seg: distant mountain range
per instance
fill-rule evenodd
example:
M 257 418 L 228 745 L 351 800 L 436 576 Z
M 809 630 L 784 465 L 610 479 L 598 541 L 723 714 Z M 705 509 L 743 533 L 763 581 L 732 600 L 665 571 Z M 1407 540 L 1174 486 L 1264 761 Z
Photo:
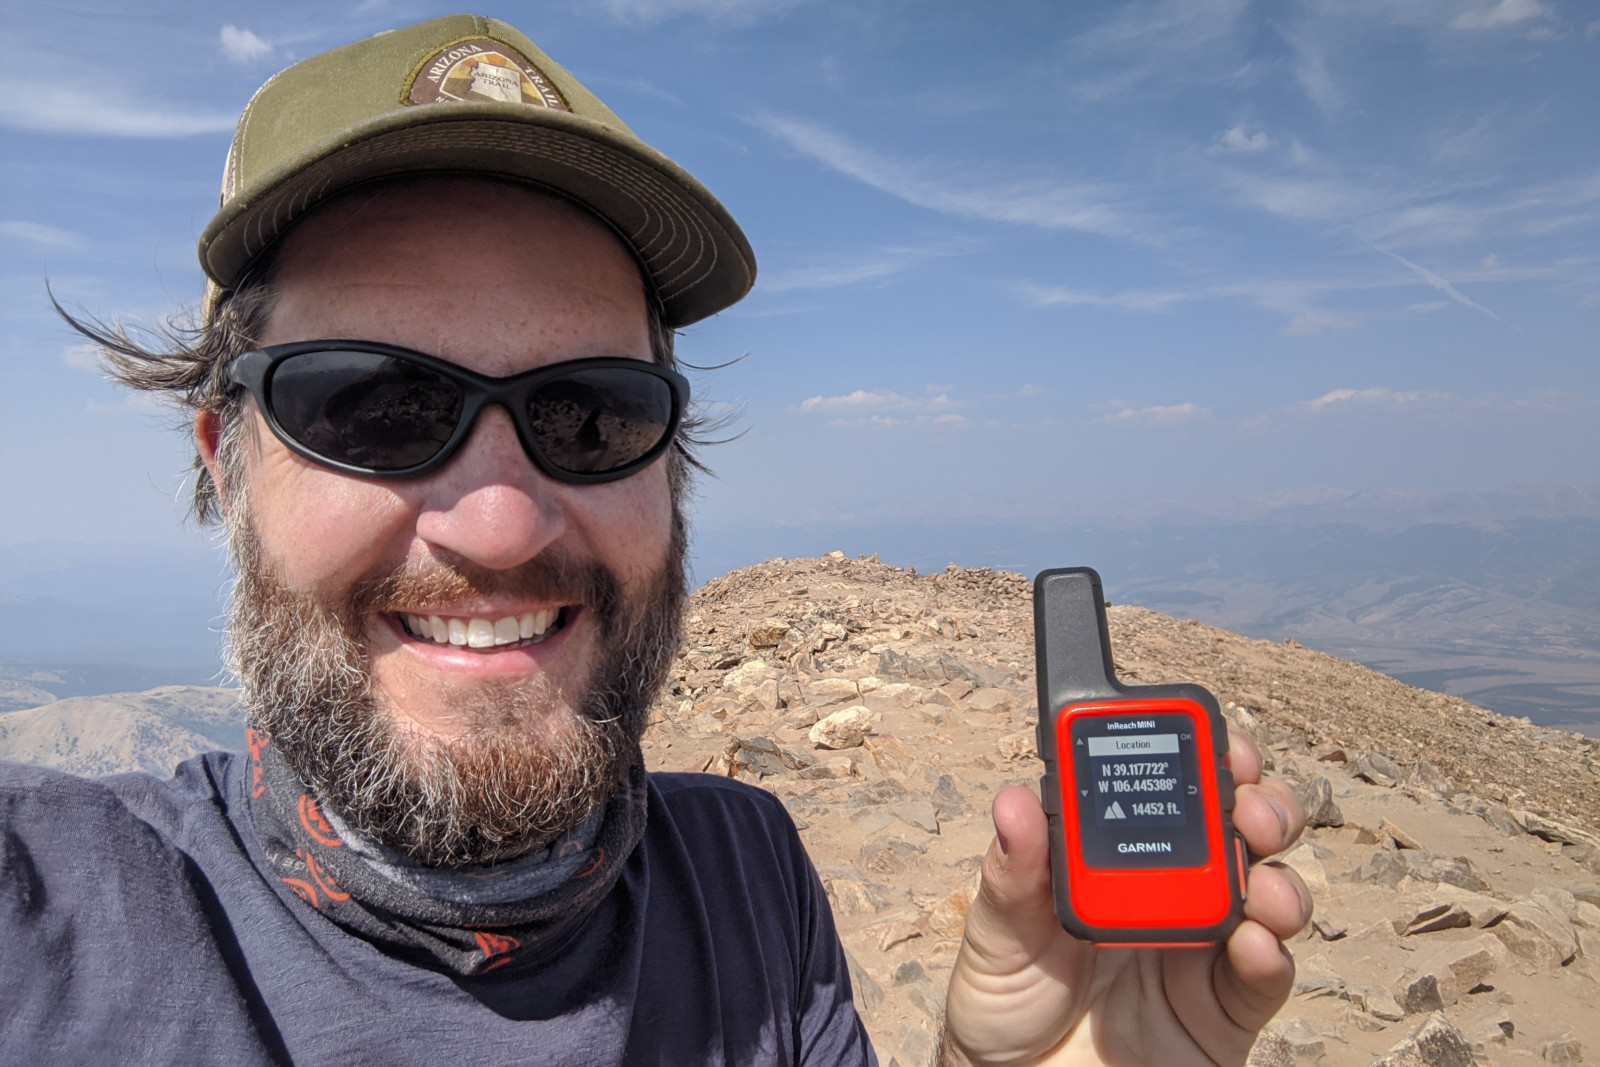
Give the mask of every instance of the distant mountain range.
M 701 526 L 691 560 L 697 583 L 763 558 L 816 556 L 835 548 L 929 571 L 950 562 L 1033 573 L 1050 566 L 1090 564 L 1101 570 L 1109 597 L 1260 637 L 1289 638 L 1506 713 L 1600 736 L 1600 486 L 1520 486 L 1478 493 L 1434 493 L 1313 487 L 1249 498 L 1063 507 L 1058 520 L 1006 523 L 964 518 L 858 516 L 798 525 Z M 207 685 L 222 681 L 219 657 L 226 579 L 220 551 L 198 543 L 186 548 L 60 544 L 0 547 L 0 710 L 33 706 L 46 697 L 84 696 L 170 684 Z
M 245 746 L 243 719 L 234 690 L 208 687 L 170 686 L 143 692 L 67 698 L 38 707 L 0 714 L 0 759 L 36 764 L 92 776 L 138 770 L 166 777 L 180 761 L 205 751 L 220 749 L 242 750 Z

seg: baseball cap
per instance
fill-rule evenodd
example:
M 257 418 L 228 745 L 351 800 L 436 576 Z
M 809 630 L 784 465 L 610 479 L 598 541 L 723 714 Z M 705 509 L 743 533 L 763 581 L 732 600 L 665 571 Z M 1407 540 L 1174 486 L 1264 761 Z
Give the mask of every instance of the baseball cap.
M 225 166 L 220 206 L 198 243 L 201 265 L 213 284 L 207 308 L 241 280 L 253 261 L 317 204 L 355 185 L 385 178 L 432 173 L 481 176 L 532 183 L 579 203 L 608 223 L 634 253 L 663 306 L 664 322 L 675 327 L 698 321 L 740 300 L 753 285 L 757 265 L 747 239 L 723 206 L 687 172 L 638 138 L 610 109 L 528 39 L 504 21 L 471 15 L 452 15 L 397 29 L 311 57 L 278 73 L 257 91 L 240 118 Z

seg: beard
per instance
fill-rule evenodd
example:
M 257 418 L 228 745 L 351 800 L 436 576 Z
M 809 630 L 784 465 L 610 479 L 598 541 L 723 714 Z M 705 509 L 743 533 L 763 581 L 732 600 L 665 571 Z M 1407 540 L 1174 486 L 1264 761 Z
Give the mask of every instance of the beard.
M 326 598 L 291 590 L 263 551 L 245 505 L 245 518 L 229 524 L 229 546 L 236 574 L 230 618 L 229 663 L 239 678 L 249 726 L 265 734 L 300 780 L 347 825 L 424 866 L 469 866 L 505 861 L 536 850 L 582 822 L 610 797 L 639 756 L 649 710 L 678 648 L 686 590 L 684 525 L 674 505 L 671 542 L 660 566 L 631 596 L 605 566 L 546 552 L 515 569 L 500 571 L 430 560 L 361 579 L 340 597 Z M 374 694 L 366 629 L 375 612 L 411 610 L 489 594 L 578 606 L 597 623 L 599 655 L 580 691 L 566 694 L 545 675 L 451 687 L 438 694 L 474 728 L 450 739 L 409 726 Z

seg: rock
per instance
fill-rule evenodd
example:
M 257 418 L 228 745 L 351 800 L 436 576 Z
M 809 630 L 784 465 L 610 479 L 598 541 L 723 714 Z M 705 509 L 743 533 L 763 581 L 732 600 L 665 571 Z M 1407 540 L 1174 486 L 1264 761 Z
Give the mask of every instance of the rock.
M 903 990 L 908 1001 L 929 1019 L 937 1022 L 943 1018 L 944 996 L 942 991 L 938 990 L 928 978 L 924 977 L 920 980 L 912 983 Z
M 1288 1044 L 1293 1064 L 1319 1064 L 1326 1061 L 1326 1047 L 1322 1036 L 1302 1019 L 1295 1018 L 1287 1020 L 1275 1020 L 1268 1025 L 1277 1030 Z
M 1462 1033 L 1446 1019 L 1442 1013 L 1434 1013 L 1427 1018 L 1417 1030 L 1394 1046 L 1384 1055 L 1373 1062 L 1373 1067 L 1474 1067 L 1474 1059 L 1470 1044 Z
M 1540 1057 L 1547 1062 L 1559 1064 L 1578 1064 L 1583 1062 L 1580 1042 L 1570 1037 L 1563 1037 L 1543 1043 L 1540 1049 Z
M 1443 942 L 1431 946 L 1420 955 L 1417 965 L 1419 972 L 1433 973 L 1438 979 L 1441 996 L 1446 1004 L 1452 1004 L 1478 987 L 1485 986 L 1504 960 L 1506 951 L 1497 938 L 1487 933 L 1470 940 Z
M 1343 920 L 1319 910 L 1314 915 L 1312 921 L 1312 927 L 1315 933 L 1325 941 L 1337 941 L 1347 936 L 1349 931 L 1348 924 Z
M 1402 1019 L 1405 1013 L 1392 993 L 1386 988 L 1379 986 L 1350 987 L 1346 995 L 1348 1000 L 1358 1008 L 1374 1018 L 1386 1022 L 1393 1022 Z
M 1389 836 L 1397 848 L 1421 851 L 1423 846 L 1413 837 L 1385 817 L 1380 823 L 1380 829 Z
M 773 673 L 763 660 L 753 659 L 729 671 L 723 676 L 720 685 L 727 690 L 736 690 L 749 688 L 766 679 Z
M 1293 869 L 1299 874 L 1314 898 L 1325 897 L 1331 888 L 1324 866 L 1317 857 L 1311 842 L 1304 842 L 1281 857 L 1281 862 Z
M 1348 763 L 1348 757 L 1345 749 L 1341 746 L 1332 745 L 1318 749 L 1315 754 L 1315 758 L 1320 762 L 1341 763 Z
M 1007 761 L 1017 761 L 1033 757 L 1036 753 L 1037 739 L 1035 731 L 1030 728 L 1001 737 L 997 746 L 1001 757 Z
M 934 835 L 939 834 L 939 823 L 936 810 L 930 802 L 923 800 L 908 800 L 896 804 L 890 809 L 893 815 L 908 825 Z
M 1438 974 L 1431 972 L 1405 975 L 1397 984 L 1394 991 L 1396 999 L 1406 1014 L 1443 1011 L 1445 1000 L 1439 986 Z
M 1294 1051 L 1286 1037 L 1276 1028 L 1269 1025 L 1259 1033 L 1251 1049 L 1245 1067 L 1295 1067 Z
M 963 890 L 956 890 L 940 900 L 929 914 L 927 928 L 937 936 L 951 940 L 959 940 L 963 936 L 966 917 L 970 902 L 967 893 Z
M 1466 1017 L 1461 1026 L 1462 1032 L 1471 1044 L 1475 1055 L 1487 1058 L 1489 1049 L 1493 1047 L 1504 1047 L 1515 1035 L 1515 1024 L 1505 1006 L 1498 1004 L 1490 1004 L 1473 1012 Z
M 758 779 L 769 776 L 781 775 L 788 771 L 802 771 L 818 762 L 812 756 L 784 748 L 769 737 L 735 738 L 726 743 L 722 756 L 716 765 L 717 772 L 728 777 L 752 776 Z
M 1345 979 L 1337 973 L 1325 954 L 1317 954 L 1297 962 L 1293 989 L 1294 995 L 1303 999 L 1312 999 L 1317 997 L 1342 995 L 1346 987 Z
M 1565 918 L 1570 922 L 1575 919 L 1579 902 L 1575 895 L 1562 887 L 1546 885 L 1535 889 L 1530 896 L 1553 912 Z
M 1600 846 L 1600 838 L 1592 834 L 1565 823 L 1531 812 L 1516 812 L 1528 833 L 1549 841 L 1562 844 Z
M 919 980 L 926 980 L 927 976 L 921 963 L 916 960 L 909 960 L 901 963 L 892 971 L 891 980 L 892 984 L 896 986 L 906 985 Z
M 1450 901 L 1430 901 L 1425 903 L 1408 907 L 1394 920 L 1393 925 L 1397 934 L 1410 935 L 1435 932 L 1446 929 L 1467 928 L 1472 925 L 1471 915 L 1462 903 Z
M 805 704 L 812 707 L 822 708 L 840 704 L 853 704 L 859 701 L 860 694 L 854 681 L 843 678 L 830 677 L 811 680 L 802 685 L 801 690 Z
M 864 870 L 883 875 L 894 875 L 902 873 L 915 865 L 916 858 L 923 851 L 917 846 L 898 838 L 868 841 L 862 845 L 858 854 L 858 866 Z
M 1306 812 L 1308 826 L 1313 828 L 1326 827 L 1339 827 L 1344 825 L 1344 817 L 1333 797 L 1332 785 L 1326 777 L 1320 775 L 1311 779 L 1299 792 L 1299 797 Z
M 811 780 L 847 779 L 857 777 L 857 766 L 855 758 L 841 755 L 823 759 L 799 772 L 799 778 Z
M 969 810 L 964 797 L 958 789 L 952 775 L 942 774 L 938 779 L 930 799 L 940 817 L 947 820 L 960 817 Z
M 1382 787 L 1392 787 L 1400 781 L 1404 774 L 1400 767 L 1387 757 L 1380 753 L 1373 752 L 1363 755 L 1356 760 L 1352 770 L 1353 776 Z
M 776 648 L 791 629 L 790 625 L 787 621 L 776 618 L 771 618 L 751 627 L 747 642 L 752 649 Z
M 844 916 L 854 916 L 876 914 L 891 906 L 894 902 L 889 892 L 883 887 L 871 884 L 858 876 L 834 873 L 823 876 L 824 889 L 835 913 Z
M 967 707 L 976 712 L 998 714 L 1009 714 L 1015 706 L 1015 698 L 1005 690 L 996 688 L 980 689 L 965 700 Z
M 1441 882 L 1477 892 L 1481 892 L 1490 888 L 1467 857 L 1447 857 L 1423 851 L 1402 850 L 1395 852 L 1375 852 L 1371 859 L 1350 875 L 1351 880 L 1360 883 L 1373 883 L 1395 887 L 1408 876 L 1423 882 Z
M 938 1050 L 936 1040 L 927 1030 L 907 1025 L 900 1028 L 895 1038 L 896 1058 L 904 1067 L 921 1067 L 932 1062 Z
M 1423 758 L 1415 766 L 1406 779 L 1406 784 L 1416 789 L 1444 797 L 1449 797 L 1456 792 L 1454 783 L 1438 769 Z
M 923 936 L 923 931 L 917 924 L 908 920 L 897 920 L 886 925 L 879 940 L 879 950 L 885 952 L 896 946 Z M 897 977 L 894 984 L 901 984 Z
M 856 705 L 823 717 L 811 727 L 807 737 L 816 747 L 835 750 L 858 747 L 872 730 L 874 713 L 863 705 Z
M 863 738 L 862 745 L 871 757 L 874 765 L 884 772 L 902 774 L 909 772 L 914 767 L 916 762 L 898 738 L 891 734 L 882 734 Z
M 1480 814 L 1480 817 L 1496 828 L 1509 835 L 1518 835 L 1526 832 L 1526 826 L 1519 821 L 1505 805 L 1497 803 L 1489 803 Z
M 888 811 L 877 808 L 859 810 L 851 815 L 858 833 L 865 839 L 895 824 L 896 820 Z
M 1576 956 L 1578 949 L 1577 938 L 1570 924 L 1542 904 L 1528 897 L 1511 904 L 1503 918 L 1490 929 L 1502 941 L 1509 952 L 1539 970 L 1550 971 L 1568 962 Z
M 859 1014 L 866 1016 L 874 1012 L 882 1001 L 884 994 L 881 986 L 849 950 L 844 950 L 854 1000 Z
M 1585 900 L 1577 900 L 1573 917 L 1574 924 L 1595 932 L 1600 933 L 1600 908 Z

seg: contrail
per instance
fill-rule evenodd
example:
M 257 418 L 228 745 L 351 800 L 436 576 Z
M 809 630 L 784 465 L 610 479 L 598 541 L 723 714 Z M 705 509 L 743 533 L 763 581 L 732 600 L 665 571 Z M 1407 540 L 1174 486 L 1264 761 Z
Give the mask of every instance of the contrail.
M 1421 266 L 1366 239 L 1367 244 L 1375 250 L 1393 259 L 1416 274 L 1432 287 L 1442 292 L 1459 304 L 1476 310 L 1498 321 L 1503 321 L 1494 311 L 1466 296 L 1450 282 Z

